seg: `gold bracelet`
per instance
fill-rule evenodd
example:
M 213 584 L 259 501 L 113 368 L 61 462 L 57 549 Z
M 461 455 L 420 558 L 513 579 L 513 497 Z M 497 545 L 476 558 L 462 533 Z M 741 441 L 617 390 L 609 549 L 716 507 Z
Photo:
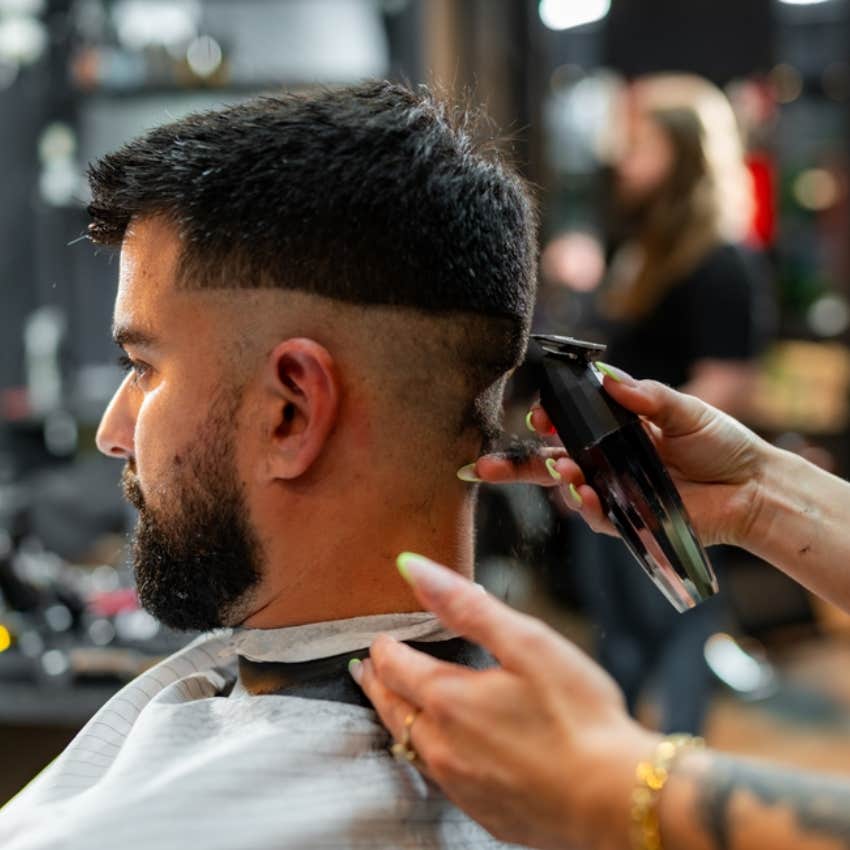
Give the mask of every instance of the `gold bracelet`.
M 637 785 L 632 793 L 631 818 L 633 830 L 633 847 L 637 850 L 662 850 L 658 806 L 660 794 L 668 779 L 674 763 L 681 753 L 689 749 L 704 747 L 704 740 L 688 735 L 679 734 L 666 736 L 658 743 L 652 761 L 643 761 L 638 764 L 636 770 Z

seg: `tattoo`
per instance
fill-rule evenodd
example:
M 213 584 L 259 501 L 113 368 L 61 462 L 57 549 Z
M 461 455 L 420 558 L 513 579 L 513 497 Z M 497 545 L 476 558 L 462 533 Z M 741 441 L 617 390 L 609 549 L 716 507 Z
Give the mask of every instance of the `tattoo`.
M 731 758 L 713 757 L 709 768 L 696 777 L 698 792 L 696 807 L 698 815 L 718 850 L 731 850 L 733 843 L 733 827 L 730 810 L 734 801 L 742 796 L 749 795 L 769 807 L 776 807 L 782 812 L 791 814 L 801 831 L 807 831 L 838 842 L 838 846 L 850 849 L 850 778 L 792 771 L 778 766 L 766 765 Z

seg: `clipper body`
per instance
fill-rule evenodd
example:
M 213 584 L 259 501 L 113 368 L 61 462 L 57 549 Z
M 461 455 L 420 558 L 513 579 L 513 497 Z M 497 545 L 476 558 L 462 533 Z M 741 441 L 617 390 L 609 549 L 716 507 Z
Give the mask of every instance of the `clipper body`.
M 592 364 L 605 350 L 604 346 L 560 336 L 533 334 L 531 345 L 538 348 L 530 353 L 538 366 L 541 403 L 570 455 L 583 471 L 587 482 L 599 495 L 605 512 L 634 556 L 655 584 L 677 610 L 684 611 L 715 594 L 719 588 L 707 556 L 694 531 L 678 492 L 637 416 L 620 405 L 603 390 L 599 374 Z

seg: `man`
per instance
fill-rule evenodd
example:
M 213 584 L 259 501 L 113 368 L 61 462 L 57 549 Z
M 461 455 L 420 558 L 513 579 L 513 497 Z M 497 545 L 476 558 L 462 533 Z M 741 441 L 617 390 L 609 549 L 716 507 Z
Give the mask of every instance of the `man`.
M 523 185 L 492 155 L 479 150 L 465 125 L 428 96 L 382 81 L 346 89 L 260 99 L 162 126 L 105 158 L 91 170 L 93 241 L 122 247 L 113 331 L 129 372 L 105 413 L 96 439 L 100 450 L 123 461 L 125 494 L 140 512 L 132 550 L 140 600 L 160 621 L 179 629 L 213 630 L 124 688 L 91 720 L 65 752 L 0 814 L 0 843 L 5 849 L 183 847 L 188 838 L 204 848 L 481 847 L 495 844 L 411 767 L 392 760 L 388 737 L 345 669 L 349 656 L 364 657 L 375 633 L 385 631 L 443 658 L 479 665 L 477 650 L 446 632 L 421 606 L 394 566 L 397 553 L 412 548 L 472 575 L 474 490 L 455 473 L 489 447 L 498 432 L 503 382 L 524 355 L 535 284 L 533 215 Z

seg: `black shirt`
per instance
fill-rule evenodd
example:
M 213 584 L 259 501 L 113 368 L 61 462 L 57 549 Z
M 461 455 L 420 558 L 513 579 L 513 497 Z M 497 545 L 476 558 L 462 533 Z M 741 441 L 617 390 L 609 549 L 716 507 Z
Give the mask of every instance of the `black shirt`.
M 612 322 L 606 327 L 609 348 L 602 359 L 622 368 L 637 378 L 652 378 L 676 387 L 688 382 L 695 362 L 704 359 L 746 360 L 760 354 L 772 332 L 773 310 L 763 276 L 757 272 L 753 260 L 732 244 L 722 244 L 711 250 L 693 271 L 670 288 L 654 308 L 635 322 Z

